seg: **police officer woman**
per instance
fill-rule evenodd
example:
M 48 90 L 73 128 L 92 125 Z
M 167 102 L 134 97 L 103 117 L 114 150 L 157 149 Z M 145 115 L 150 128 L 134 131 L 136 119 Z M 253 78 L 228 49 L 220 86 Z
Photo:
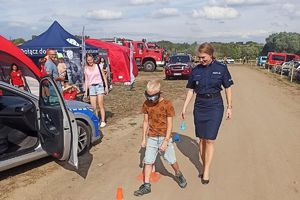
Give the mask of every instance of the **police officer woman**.
M 199 46 L 197 51 L 200 62 L 200 64 L 194 68 L 187 84 L 188 91 L 181 115 L 183 119 L 184 117 L 186 109 L 194 94 L 196 94 L 196 98 L 193 111 L 195 128 L 196 135 L 199 139 L 199 147 L 201 159 L 203 167 L 203 174 L 201 174 L 201 180 L 202 184 L 209 184 L 209 171 L 214 151 L 214 140 L 216 139 L 221 122 L 223 117 L 224 109 L 223 101 L 220 93 L 223 85 L 225 89 L 227 103 L 226 112 L 226 119 L 231 119 L 232 113 L 232 97 L 231 86 L 233 83 L 229 72 L 226 65 L 215 60 L 214 55 L 214 49 L 212 45 L 208 43 L 204 43 Z

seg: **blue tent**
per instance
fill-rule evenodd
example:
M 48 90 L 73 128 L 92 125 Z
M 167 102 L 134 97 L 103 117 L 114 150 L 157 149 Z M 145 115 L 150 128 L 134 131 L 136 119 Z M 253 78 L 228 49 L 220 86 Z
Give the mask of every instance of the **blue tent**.
M 52 48 L 58 51 L 59 52 L 63 52 L 65 48 L 70 49 L 70 48 L 79 49 L 81 50 L 81 47 L 82 41 L 68 32 L 56 21 L 54 21 L 54 22 L 45 32 L 31 40 L 26 42 L 19 46 L 24 53 L 28 56 L 32 58 L 35 57 L 41 57 L 45 56 L 46 52 L 47 49 Z M 106 50 L 102 50 L 97 47 L 96 47 L 89 45 L 85 45 L 86 51 L 88 53 L 96 54 L 104 52 L 106 52 Z
M 68 32 L 56 21 L 45 31 L 45 32 L 31 40 L 20 45 L 19 48 L 38 65 L 38 59 L 44 57 L 46 54 L 46 50 L 50 48 L 55 49 L 59 53 L 63 53 L 64 61 L 67 67 L 67 77 L 69 82 L 81 86 L 83 82 L 83 69 L 81 60 L 82 58 L 82 53 L 90 53 L 94 55 L 100 55 L 107 58 L 107 50 L 96 47 L 90 45 L 84 44 L 86 51 L 82 51 L 82 41 Z

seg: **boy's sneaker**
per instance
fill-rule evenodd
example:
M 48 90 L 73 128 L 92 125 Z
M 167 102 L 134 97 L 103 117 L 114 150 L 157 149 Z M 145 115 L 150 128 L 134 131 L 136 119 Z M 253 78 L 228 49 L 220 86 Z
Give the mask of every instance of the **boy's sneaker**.
M 102 121 L 100 124 L 100 127 L 103 128 L 106 126 L 106 123 Z
M 135 196 L 141 196 L 145 194 L 147 194 L 151 192 L 151 184 L 149 183 L 145 183 L 141 185 L 138 190 L 137 189 L 134 193 Z
M 179 186 L 182 188 L 184 188 L 188 185 L 187 184 L 186 180 L 181 172 L 180 172 L 175 175 L 175 176 Z

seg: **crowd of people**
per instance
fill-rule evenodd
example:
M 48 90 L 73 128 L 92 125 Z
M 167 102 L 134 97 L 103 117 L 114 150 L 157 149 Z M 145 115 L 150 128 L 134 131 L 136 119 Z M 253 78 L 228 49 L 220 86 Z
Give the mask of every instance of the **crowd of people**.
M 94 57 L 92 54 L 86 54 L 85 65 L 83 74 L 79 73 L 79 69 L 76 70 L 77 66 L 73 66 L 74 73 L 70 74 L 73 76 L 68 76 L 68 68 L 65 62 L 63 54 L 59 53 L 54 49 L 47 49 L 45 57 L 39 59 L 38 65 L 42 76 L 48 75 L 55 81 L 58 88 L 66 100 L 82 100 L 89 99 L 86 101 L 90 102 L 95 111 L 95 113 L 98 117 L 97 107 L 100 111 L 100 127 L 105 127 L 106 125 L 104 103 L 104 95 L 107 95 L 109 91 L 107 75 L 107 69 L 108 67 L 103 57 L 97 56 Z M 16 63 L 12 63 L 10 68 L 9 79 L 10 84 L 23 90 L 29 90 L 29 87 L 27 85 L 26 79 L 21 70 Z M 80 79 L 84 79 L 84 83 L 79 82 Z M 79 78 L 77 76 L 83 76 Z M 47 95 L 50 95 L 49 91 Z

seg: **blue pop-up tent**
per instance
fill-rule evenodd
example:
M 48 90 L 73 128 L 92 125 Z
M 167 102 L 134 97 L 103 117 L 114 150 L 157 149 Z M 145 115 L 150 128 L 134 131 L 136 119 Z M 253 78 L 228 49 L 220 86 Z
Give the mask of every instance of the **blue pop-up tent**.
M 82 41 L 78 38 L 68 32 L 56 21 L 54 21 L 54 22 L 45 32 L 31 40 L 28 41 L 19 46 L 24 53 L 28 56 L 32 58 L 33 57 L 41 57 L 45 56 L 46 52 L 47 49 L 52 48 L 58 51 L 58 52 L 62 52 L 66 48 L 70 48 L 81 49 L 81 47 Z M 93 46 L 89 45 L 85 45 L 85 46 L 87 53 L 89 53 L 96 54 L 100 52 L 105 51 Z
M 47 49 L 51 48 L 62 54 L 65 62 L 67 66 L 68 81 L 74 84 L 79 84 L 79 85 L 83 83 L 83 69 L 81 60 L 82 56 L 82 52 L 85 53 L 90 53 L 96 55 L 100 55 L 107 58 L 107 50 L 106 50 L 86 44 L 85 45 L 85 51 L 83 51 L 82 46 L 82 41 L 78 38 L 68 32 L 55 20 L 54 22 L 45 32 L 31 40 L 26 42 L 19 46 L 20 49 L 38 65 L 38 59 L 44 57 L 46 54 Z

